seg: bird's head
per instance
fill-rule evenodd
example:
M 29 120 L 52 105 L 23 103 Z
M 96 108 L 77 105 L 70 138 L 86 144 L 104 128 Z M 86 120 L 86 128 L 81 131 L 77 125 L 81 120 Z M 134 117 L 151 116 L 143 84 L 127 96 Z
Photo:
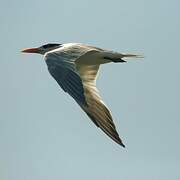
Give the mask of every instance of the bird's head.
M 53 50 L 60 47 L 62 44 L 52 43 L 48 43 L 50 44 L 46 44 L 37 48 L 30 48 L 22 50 L 21 52 L 26 53 L 35 53 L 42 54 L 42 55 L 49 51 Z

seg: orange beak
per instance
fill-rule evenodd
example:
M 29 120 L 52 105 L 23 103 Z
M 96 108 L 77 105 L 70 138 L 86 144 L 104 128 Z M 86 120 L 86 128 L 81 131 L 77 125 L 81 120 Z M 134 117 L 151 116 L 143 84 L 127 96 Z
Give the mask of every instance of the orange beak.
M 27 48 L 29 49 L 25 49 L 20 52 L 27 53 L 40 53 L 40 49 L 38 48 Z

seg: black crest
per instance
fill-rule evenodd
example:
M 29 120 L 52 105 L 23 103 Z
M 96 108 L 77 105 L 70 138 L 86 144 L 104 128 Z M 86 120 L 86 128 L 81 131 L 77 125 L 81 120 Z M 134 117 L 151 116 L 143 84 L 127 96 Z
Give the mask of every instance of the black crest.
M 42 46 L 45 50 L 46 49 L 56 47 L 63 45 L 61 44 L 53 43 L 49 43 Z

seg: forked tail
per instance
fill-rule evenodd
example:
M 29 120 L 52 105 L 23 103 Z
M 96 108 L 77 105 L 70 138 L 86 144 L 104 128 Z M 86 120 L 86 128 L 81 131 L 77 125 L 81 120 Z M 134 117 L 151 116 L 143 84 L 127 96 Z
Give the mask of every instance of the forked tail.
M 135 54 L 120 54 L 123 56 L 120 58 L 144 58 L 144 56 Z
M 110 52 L 106 52 L 104 58 L 105 59 L 109 60 L 116 63 L 121 62 L 126 62 L 126 60 L 128 60 L 132 58 L 144 58 L 144 56 L 135 54 L 126 54 L 118 53 Z
M 118 60 L 114 61 L 115 62 L 126 62 L 126 61 L 131 59 L 132 57 L 132 59 L 135 58 L 144 58 L 144 56 L 135 54 L 121 54 L 122 57 Z

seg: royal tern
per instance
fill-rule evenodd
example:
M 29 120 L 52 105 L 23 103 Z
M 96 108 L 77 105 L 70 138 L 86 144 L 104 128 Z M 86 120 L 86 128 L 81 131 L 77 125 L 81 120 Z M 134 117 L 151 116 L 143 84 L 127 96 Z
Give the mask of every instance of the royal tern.
M 40 47 L 36 48 L 31 48 L 22 50 L 22 52 L 27 53 L 36 53 L 44 55 L 44 58 L 48 68 L 49 72 L 57 82 L 63 90 L 73 97 L 75 100 L 86 113 L 96 126 L 100 128 L 111 138 L 117 143 L 124 147 L 125 147 L 117 132 L 110 112 L 107 107 L 102 100 L 96 87 L 96 80 L 99 68 L 101 64 L 109 63 L 112 62 L 117 63 L 121 63 L 126 62 L 125 58 L 141 58 L 141 56 L 132 54 L 125 54 L 107 50 L 91 46 L 78 43 L 67 43 L 65 44 L 46 44 Z

